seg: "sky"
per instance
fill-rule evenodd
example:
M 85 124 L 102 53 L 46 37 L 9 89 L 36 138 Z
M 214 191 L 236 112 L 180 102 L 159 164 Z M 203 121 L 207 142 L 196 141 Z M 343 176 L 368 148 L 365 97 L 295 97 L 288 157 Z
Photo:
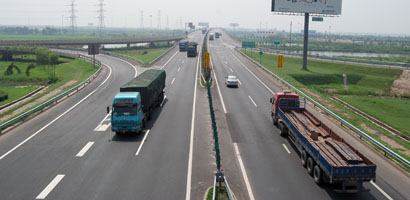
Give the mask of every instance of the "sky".
M 240 28 L 289 30 L 292 21 L 292 31 L 299 31 L 303 29 L 304 16 L 275 15 L 271 11 L 272 0 L 104 0 L 105 27 L 135 28 L 141 27 L 141 10 L 143 14 L 143 27 L 150 27 L 152 17 L 152 27 L 157 28 L 160 16 L 161 28 L 181 28 L 185 22 L 209 22 L 212 27 L 229 27 L 229 23 L 238 23 Z M 310 22 L 310 30 L 316 30 L 320 32 L 345 33 L 404 35 L 410 35 L 410 0 L 342 0 L 342 14 L 337 17 L 324 18 L 324 22 Z M 71 0 L 0 0 L 0 25 L 31 25 L 68 26 L 70 22 L 70 8 Z M 99 0 L 75 0 L 76 26 L 98 26 L 98 9 Z

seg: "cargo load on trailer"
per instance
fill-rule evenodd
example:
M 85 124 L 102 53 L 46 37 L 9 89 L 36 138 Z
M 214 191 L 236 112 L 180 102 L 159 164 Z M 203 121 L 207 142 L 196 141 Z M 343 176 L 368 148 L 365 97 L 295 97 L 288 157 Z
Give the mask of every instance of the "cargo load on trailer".
M 339 186 L 336 192 L 356 192 L 369 191 L 363 187 L 363 183 L 375 179 L 376 175 L 376 165 L 374 164 L 360 152 L 346 142 L 329 127 L 317 118 L 305 108 L 305 103 L 304 99 L 300 99 L 297 94 L 286 91 L 282 93 L 276 93 L 270 101 L 272 104 L 271 114 L 274 125 L 278 126 L 281 135 L 286 136 L 295 144 L 296 149 L 300 152 L 301 162 L 303 166 L 307 168 L 307 172 L 314 177 L 314 181 L 318 184 L 325 183 L 336 184 Z

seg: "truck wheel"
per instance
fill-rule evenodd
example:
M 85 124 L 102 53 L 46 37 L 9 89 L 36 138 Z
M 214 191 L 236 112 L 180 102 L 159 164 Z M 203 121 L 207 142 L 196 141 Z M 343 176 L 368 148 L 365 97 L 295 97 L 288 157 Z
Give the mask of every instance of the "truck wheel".
M 149 108 L 148 115 L 147 119 L 149 120 L 153 117 L 151 116 L 152 114 L 152 108 Z
M 322 172 L 319 166 L 317 165 L 315 165 L 313 172 L 313 177 L 316 184 L 320 185 L 322 182 Z
M 305 150 L 302 150 L 301 157 L 301 162 L 303 167 L 306 167 L 307 158 L 307 154 Z
M 144 118 L 142 122 L 142 129 L 145 129 L 146 127 L 146 118 Z
M 279 124 L 280 134 L 282 136 L 286 136 L 288 132 L 287 127 L 282 123 Z
M 273 117 L 272 115 L 273 125 L 278 126 L 278 120 L 277 116 L 273 115 Z
M 312 175 L 313 171 L 314 163 L 312 158 L 310 157 L 308 157 L 307 160 L 307 165 L 306 163 L 307 167 L 307 171 L 309 175 Z

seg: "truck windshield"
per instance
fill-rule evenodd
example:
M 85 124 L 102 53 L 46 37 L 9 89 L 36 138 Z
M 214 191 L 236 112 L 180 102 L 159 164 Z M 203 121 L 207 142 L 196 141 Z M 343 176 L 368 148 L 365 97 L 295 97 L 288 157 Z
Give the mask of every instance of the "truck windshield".
M 135 104 L 131 105 L 120 105 L 122 106 L 114 105 L 113 108 L 113 115 L 116 116 L 132 115 L 136 115 L 137 113 L 137 105 Z

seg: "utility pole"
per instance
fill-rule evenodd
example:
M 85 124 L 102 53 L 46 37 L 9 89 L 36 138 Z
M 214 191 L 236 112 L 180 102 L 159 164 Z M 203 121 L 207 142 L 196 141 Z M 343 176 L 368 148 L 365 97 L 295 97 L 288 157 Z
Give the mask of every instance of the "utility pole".
M 69 5 L 70 7 L 70 11 L 68 11 L 72 14 L 68 17 L 70 18 L 70 22 L 71 32 L 73 36 L 75 33 L 76 28 L 76 24 L 75 5 L 76 5 L 74 1 L 75 0 L 71 0 L 71 4 Z
M 166 28 L 168 31 L 169 27 L 169 16 L 167 14 L 166 19 Z
M 143 29 L 144 29 L 144 17 L 143 10 L 141 10 L 141 21 L 140 28 Z
M 303 59 L 303 63 L 302 68 L 303 70 L 307 70 L 307 57 L 308 45 L 308 41 L 309 25 L 309 13 L 305 13 L 304 36 L 304 44 Z
M 152 23 L 152 15 L 148 15 L 150 16 L 150 28 L 152 29 L 153 28 Z
M 161 12 L 162 11 L 158 10 L 158 29 L 161 29 Z
M 292 20 L 290 23 L 290 33 L 289 37 L 290 39 L 289 54 L 291 54 L 292 48 Z
M 105 19 L 104 12 L 105 12 L 104 7 L 105 3 L 104 5 L 104 0 L 99 0 L 100 3 L 98 4 L 99 8 L 98 13 L 98 17 L 99 21 L 98 26 L 98 31 L 100 35 L 106 34 L 105 33 L 105 22 L 104 17 Z

